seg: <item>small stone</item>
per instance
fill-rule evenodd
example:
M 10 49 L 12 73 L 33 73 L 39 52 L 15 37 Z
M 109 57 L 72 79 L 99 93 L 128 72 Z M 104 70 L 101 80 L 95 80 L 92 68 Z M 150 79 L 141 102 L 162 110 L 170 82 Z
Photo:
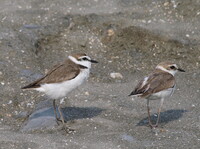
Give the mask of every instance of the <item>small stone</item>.
M 8 113 L 6 115 L 7 117 L 11 117 L 12 115 Z
M 148 21 L 147 23 L 151 23 L 153 21 L 149 20 Z
M 12 102 L 12 100 L 11 100 L 6 104 L 11 104 Z
M 121 73 L 113 72 L 114 73 L 110 73 L 110 77 L 114 79 L 122 79 L 123 77 Z
M 115 33 L 113 29 L 108 29 L 107 32 L 108 37 L 109 36 L 113 36 Z
M 90 93 L 86 91 L 85 94 L 86 95 L 88 96 L 89 94 Z
M 164 6 L 168 6 L 169 4 L 169 2 L 165 2 L 164 5 Z

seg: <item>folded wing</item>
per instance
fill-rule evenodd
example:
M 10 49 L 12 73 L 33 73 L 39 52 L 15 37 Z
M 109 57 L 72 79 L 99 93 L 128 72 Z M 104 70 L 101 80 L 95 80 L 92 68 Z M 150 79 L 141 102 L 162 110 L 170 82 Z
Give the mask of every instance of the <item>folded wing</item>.
M 171 74 L 164 72 L 156 72 L 158 73 L 153 73 L 149 76 L 144 78 L 144 79 L 139 82 L 134 91 L 131 92 L 130 96 L 133 95 L 139 96 L 142 97 L 146 97 L 153 93 L 157 93 L 158 92 L 169 88 L 173 88 L 175 84 L 175 80 L 173 76 Z
M 76 77 L 80 72 L 79 65 L 76 65 L 72 63 L 68 62 L 69 63 L 63 63 L 55 66 L 43 77 L 37 80 L 26 86 L 22 87 L 22 89 L 25 89 L 36 88 L 40 87 L 41 84 L 58 83 L 64 81 L 70 80 Z

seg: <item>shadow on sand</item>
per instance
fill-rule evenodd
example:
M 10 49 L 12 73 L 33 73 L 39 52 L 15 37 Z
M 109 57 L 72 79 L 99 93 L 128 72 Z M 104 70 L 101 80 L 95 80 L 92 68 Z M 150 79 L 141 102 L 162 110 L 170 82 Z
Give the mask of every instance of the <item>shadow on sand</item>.
M 44 108 L 37 110 L 30 115 L 28 121 L 22 126 L 21 131 L 29 131 L 47 129 L 51 129 L 55 126 L 57 125 L 54 112 L 53 107 L 46 107 L 48 108 Z M 99 108 L 95 107 L 67 107 L 62 109 L 62 112 L 65 118 L 65 120 L 66 122 L 72 120 L 88 118 L 91 118 L 96 116 L 100 114 L 104 109 Z
M 179 109 L 176 109 L 172 110 L 168 110 L 160 113 L 160 117 L 161 115 L 160 119 L 159 124 L 165 124 L 172 121 L 176 120 L 182 117 L 184 115 L 182 114 L 189 111 L 185 110 Z M 144 126 L 148 124 L 148 117 L 147 117 L 143 119 L 136 125 L 139 126 Z M 157 119 L 157 114 L 155 117 L 154 113 L 152 116 L 151 114 L 151 119 L 153 123 L 155 123 Z
M 95 107 L 83 107 L 85 108 L 81 107 L 65 107 L 67 108 L 63 108 L 62 110 L 64 117 L 66 121 L 73 120 L 77 119 L 90 118 L 94 117 L 100 114 L 104 109 L 102 109 Z
M 73 120 L 77 119 L 90 118 L 94 117 L 100 114 L 104 109 L 99 108 L 95 107 L 64 107 L 66 108 L 62 108 L 62 112 L 64 117 L 66 121 Z M 46 108 L 39 110 L 36 112 L 34 112 L 30 118 L 31 119 L 35 119 L 41 117 L 52 117 L 50 116 L 54 117 L 54 111 L 52 107 L 50 108 Z M 57 109 L 57 113 L 59 113 L 58 111 Z

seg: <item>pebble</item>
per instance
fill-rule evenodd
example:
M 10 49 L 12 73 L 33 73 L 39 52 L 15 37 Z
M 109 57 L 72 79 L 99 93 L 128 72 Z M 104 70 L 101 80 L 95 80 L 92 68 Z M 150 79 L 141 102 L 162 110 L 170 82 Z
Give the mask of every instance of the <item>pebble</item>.
M 169 4 L 169 2 L 165 2 L 164 5 L 164 6 L 168 6 Z
M 190 35 L 188 34 L 186 34 L 186 37 L 190 37 Z
M 88 96 L 89 94 L 90 93 L 86 91 L 85 94 L 86 95 Z
M 114 79 L 122 79 L 123 78 L 122 74 L 117 72 L 112 72 L 114 73 L 110 73 L 110 77 Z
M 12 102 L 12 100 L 11 100 L 6 104 L 11 104 Z
M 107 32 L 108 36 L 113 36 L 115 33 L 113 29 L 108 29 Z

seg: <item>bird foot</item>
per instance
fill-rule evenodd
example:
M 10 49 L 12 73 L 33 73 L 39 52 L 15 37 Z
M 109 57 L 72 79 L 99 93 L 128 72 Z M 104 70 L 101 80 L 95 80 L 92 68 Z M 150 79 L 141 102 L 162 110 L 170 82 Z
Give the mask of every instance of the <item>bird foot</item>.
M 60 124 L 59 126 L 58 124 L 57 130 L 61 131 L 63 134 L 69 134 L 74 133 L 77 131 L 75 129 L 71 128 L 66 124 Z
M 60 129 L 65 131 L 67 133 L 71 133 L 75 131 L 75 130 L 70 128 L 66 125 L 66 121 L 65 120 L 63 124 L 63 121 L 61 119 L 57 118 L 56 117 L 56 121 L 59 126 L 61 126 L 61 128 Z
M 63 123 L 61 119 L 57 118 L 56 117 L 56 121 L 59 126 L 61 122 L 62 123 Z M 65 119 L 64 122 L 65 123 L 66 123 Z
M 158 126 L 158 124 L 154 125 L 153 124 L 149 124 L 150 128 L 153 129 L 157 128 Z
M 71 133 L 75 132 L 75 130 L 68 127 L 69 126 L 63 125 L 61 129 L 62 130 L 63 130 L 67 133 Z
M 63 129 L 68 133 L 76 132 L 75 131 L 75 130 L 68 127 L 64 127 Z

